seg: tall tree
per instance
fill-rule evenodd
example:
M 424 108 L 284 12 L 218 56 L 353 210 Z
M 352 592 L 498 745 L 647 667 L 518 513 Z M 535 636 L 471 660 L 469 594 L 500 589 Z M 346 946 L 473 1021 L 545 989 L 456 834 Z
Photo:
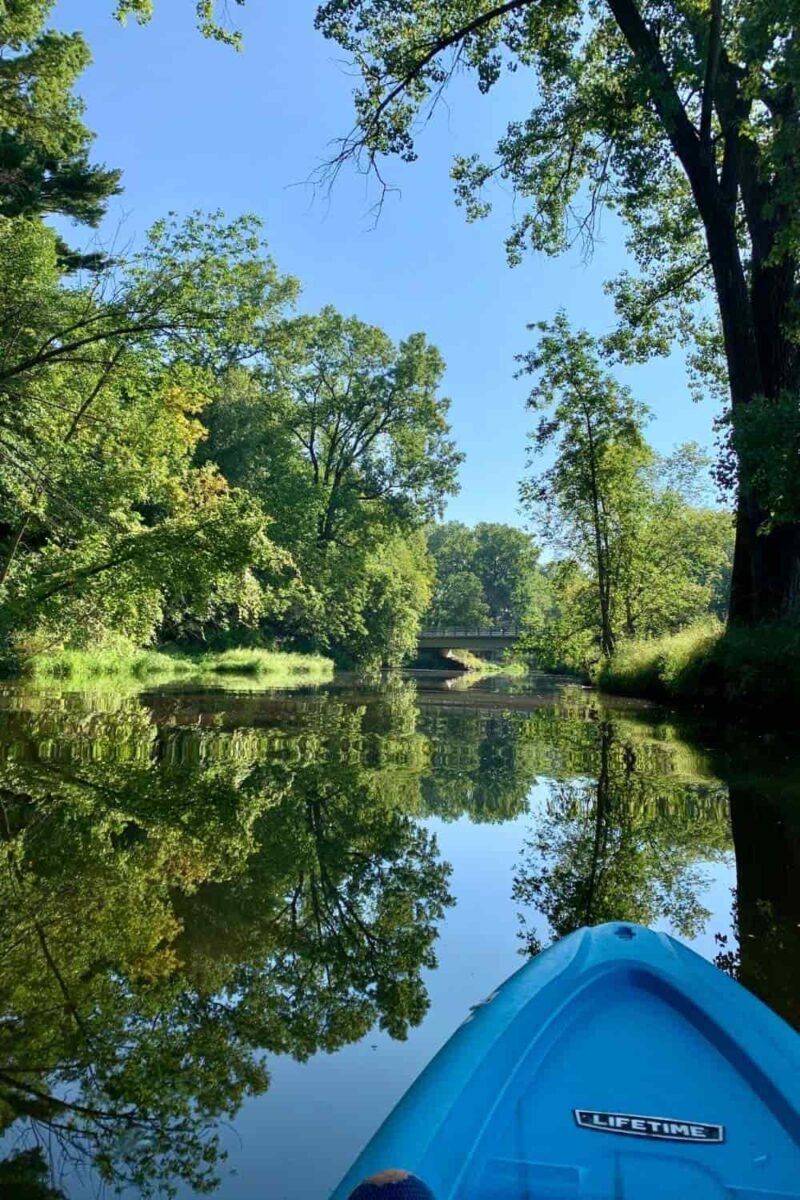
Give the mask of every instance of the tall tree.
M 387 152 L 413 160 L 415 124 L 421 106 L 436 102 L 459 66 L 474 70 L 484 93 L 498 81 L 504 66 L 534 70 L 536 103 L 525 119 L 512 121 L 498 147 L 497 164 L 484 164 L 474 156 L 457 160 L 454 171 L 458 196 L 473 218 L 488 211 L 482 188 L 497 173 L 528 203 L 508 240 L 511 257 L 516 260 L 526 246 L 556 254 L 581 235 L 591 237 L 599 210 L 611 206 L 627 221 L 638 275 L 623 275 L 615 289 L 624 325 L 619 348 L 633 357 L 669 349 L 677 332 L 698 338 L 698 357 L 708 365 L 722 359 L 730 402 L 728 415 L 732 452 L 724 473 L 738 476 L 737 528 L 730 611 L 733 620 L 747 622 L 800 613 L 800 513 L 796 488 L 787 496 L 780 483 L 792 474 L 800 440 L 800 361 L 797 332 L 800 238 L 800 125 L 797 120 L 797 82 L 800 71 L 797 4 L 767 0 L 507 0 L 501 4 L 485 0 L 328 0 L 318 9 L 317 26 L 346 49 L 360 70 L 365 84 L 356 95 L 357 127 L 342 143 L 338 163 L 355 156 L 369 169 Z M 709 333 L 701 306 L 708 285 L 715 295 L 720 325 Z
M 277 419 L 289 432 L 306 467 L 309 503 L 316 520 L 316 543 L 321 547 L 350 541 L 355 532 L 373 525 L 392 529 L 409 523 L 417 525 L 439 513 L 445 496 L 456 489 L 455 471 L 463 456 L 454 447 L 447 422 L 449 402 L 439 394 L 445 364 L 436 348 L 428 344 L 423 334 L 413 334 L 396 347 L 382 330 L 326 307 L 318 316 L 301 317 L 284 325 L 271 343 L 264 382 L 271 420 Z
M 67 33 L 46 27 L 56 0 L 13 0 L 0 6 L 0 216 L 37 216 L 60 213 L 90 226 L 98 226 L 110 197 L 119 193 L 121 172 L 92 162 L 89 157 L 94 135 L 84 122 L 84 104 L 73 92 L 76 81 L 92 60 L 89 49 L 80 32 Z M 217 15 L 215 0 L 193 0 L 199 30 L 206 36 L 238 47 L 239 33 Z M 78 254 L 58 240 L 61 264 L 68 269 L 98 267 L 105 261 L 102 253 Z M 113 13 L 122 23 L 130 16 L 143 23 L 152 13 L 152 0 L 118 0 Z
M 556 455 L 553 466 L 522 483 L 521 496 L 529 511 L 542 517 L 544 530 L 557 546 L 560 542 L 577 564 L 590 567 L 596 586 L 600 649 L 608 657 L 614 652 L 616 637 L 614 614 L 622 565 L 636 536 L 636 516 L 645 494 L 643 470 L 652 456 L 641 431 L 647 411 L 600 366 L 594 341 L 584 330 L 574 334 L 563 312 L 549 325 L 542 323 L 537 348 L 523 358 L 523 371 L 536 376 L 528 407 L 544 413 L 532 438 L 534 456 L 555 443 Z
M 120 172 L 91 163 L 89 153 L 93 135 L 83 122 L 83 104 L 71 94 L 75 81 L 90 62 L 89 51 L 80 33 L 66 34 L 43 28 L 53 4 L 52 0 L 17 0 L 0 8 L 0 217 L 31 216 L 53 213 L 66 215 L 90 225 L 96 225 L 102 216 L 107 198 L 119 191 Z M 71 265 L 80 265 L 81 258 L 70 255 L 59 241 L 61 253 Z
M 428 619 L 441 626 L 522 626 L 542 601 L 542 575 L 538 563 L 539 551 L 530 534 L 512 526 L 496 523 L 480 523 L 472 528 L 458 522 L 448 522 L 431 527 L 428 534 L 428 545 L 436 567 L 436 581 Z
M 457 489 L 457 468 L 462 458 L 452 441 L 447 418 L 449 402 L 439 394 L 444 365 L 439 352 L 417 333 L 396 345 L 382 330 L 326 307 L 320 314 L 282 322 L 268 333 L 254 366 L 227 374 L 221 395 L 204 416 L 209 432 L 201 457 L 217 464 L 230 484 L 252 491 L 272 518 L 271 536 L 293 555 L 309 588 L 308 601 L 292 632 L 353 658 L 381 659 L 381 641 L 368 637 L 371 615 L 378 616 L 374 628 L 394 629 L 383 649 L 391 645 L 413 648 L 417 616 L 429 603 L 425 549 L 415 539 L 416 531 L 440 513 L 445 497 Z M 399 661 L 393 653 L 385 661 Z
M 483 583 L 475 568 L 477 541 L 474 530 L 459 522 L 444 522 L 433 526 L 428 533 L 428 547 L 435 565 L 436 578 L 427 619 L 433 625 L 468 628 L 488 625 L 491 616 L 484 592 Z
M 265 533 L 266 519 L 257 501 L 231 490 L 211 467 L 195 468 L 193 452 L 204 431 L 197 415 L 214 395 L 218 371 L 259 347 L 268 327 L 297 293 L 296 281 L 279 275 L 260 241 L 257 224 L 246 218 L 231 223 L 195 215 L 184 222 L 159 222 L 142 251 L 80 286 L 65 286 L 59 276 L 55 235 L 39 222 L 20 217 L 0 223 L 0 462 L 0 616 L 5 632 L 47 621 L 58 640 L 72 632 L 96 642 L 104 625 L 146 641 L 168 608 L 206 607 L 219 583 L 225 588 L 237 576 L 247 592 L 252 565 L 278 564 Z
M 648 637 L 675 632 L 695 621 L 711 616 L 723 621 L 727 609 L 733 547 L 733 520 L 730 512 L 710 507 L 694 506 L 687 501 L 686 494 L 665 477 L 663 461 L 656 456 L 646 475 L 639 506 L 631 523 L 632 535 L 625 540 L 619 566 L 614 617 L 616 628 L 627 637 Z
M 539 551 L 531 534 L 513 526 L 497 523 L 480 522 L 475 528 L 477 544 L 475 567 L 481 579 L 493 623 L 498 626 L 523 625 L 541 598 L 541 575 L 539 567 Z

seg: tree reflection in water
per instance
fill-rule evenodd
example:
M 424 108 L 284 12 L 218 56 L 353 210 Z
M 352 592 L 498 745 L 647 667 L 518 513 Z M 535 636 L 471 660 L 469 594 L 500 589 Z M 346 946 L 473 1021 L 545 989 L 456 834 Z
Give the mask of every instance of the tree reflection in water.
M 591 727 L 595 742 L 592 778 L 549 782 L 547 798 L 525 848 L 525 855 L 514 879 L 514 896 L 523 906 L 522 935 L 529 954 L 542 949 L 538 935 L 525 920 L 525 907 L 545 916 L 554 939 L 583 926 L 619 919 L 649 925 L 665 922 L 686 939 L 698 936 L 710 914 L 698 899 L 708 880 L 699 864 L 723 858 L 731 850 L 725 787 L 717 781 L 688 778 L 681 770 L 681 749 L 635 737 L 611 720 L 603 719 Z
M 301 706 L 278 728 L 190 731 L 154 724 L 147 708 L 133 701 L 90 713 L 78 702 L 56 715 L 51 710 L 7 712 L 1 777 L 0 952 L 0 1108 L 5 1129 L 23 1127 L 65 1165 L 90 1161 L 101 1179 L 154 1192 L 182 1178 L 198 1191 L 212 1187 L 219 1153 L 215 1124 L 269 1084 L 265 1052 L 289 1053 L 300 1059 L 362 1037 L 376 1023 L 399 1039 L 424 1016 L 428 1002 L 420 971 L 435 966 L 436 927 L 451 899 L 434 837 L 418 822 L 421 741 L 416 732 L 413 692 L 388 698 L 385 732 L 369 733 L 367 707 L 326 700 Z M 36 1174 L 37 1162 L 15 1158 L 5 1168 Z
M 526 950 L 536 951 L 543 922 L 554 939 L 581 925 L 613 919 L 666 923 L 686 938 L 726 922 L 703 908 L 704 873 L 736 851 L 740 942 L 721 945 L 721 964 L 796 1020 L 798 831 L 789 773 L 781 760 L 783 791 L 773 788 L 764 755 L 747 762 L 744 746 L 700 750 L 688 735 L 653 716 L 605 711 L 583 693 L 566 692 L 552 704 L 510 710 L 495 698 L 426 698 L 402 681 L 378 688 L 292 696 L 162 695 L 135 697 L 60 695 L 8 690 L 0 715 L 0 1126 L 5 1132 L 0 1194 L 56 1200 L 80 1169 L 113 1185 L 131 1183 L 147 1196 L 186 1184 L 198 1191 L 212 1189 L 220 1166 L 219 1123 L 269 1086 L 268 1056 L 285 1053 L 301 1060 L 361 1039 L 375 1026 L 402 1039 L 428 1010 L 425 971 L 435 968 L 437 932 L 451 902 L 449 866 L 440 855 L 430 821 L 517 822 L 524 845 L 513 884 Z

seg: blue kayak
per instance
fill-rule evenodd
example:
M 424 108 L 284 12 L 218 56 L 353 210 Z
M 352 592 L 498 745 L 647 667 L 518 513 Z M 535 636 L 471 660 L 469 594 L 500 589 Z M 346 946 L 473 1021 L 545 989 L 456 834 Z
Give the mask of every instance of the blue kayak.
M 403 1168 L 425 1181 L 437 1200 L 782 1200 L 800 1197 L 800 1037 L 745 989 L 676 940 L 635 925 L 613 923 L 577 931 L 527 963 L 469 1016 L 407 1092 L 335 1191 L 333 1200 L 345 1200 L 363 1179 L 391 1168 Z

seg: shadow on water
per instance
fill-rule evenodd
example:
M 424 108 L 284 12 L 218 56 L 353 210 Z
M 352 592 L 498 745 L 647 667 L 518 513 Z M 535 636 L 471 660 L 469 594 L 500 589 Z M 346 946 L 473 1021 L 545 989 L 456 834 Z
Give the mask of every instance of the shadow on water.
M 516 858 L 503 864 L 519 916 L 521 950 L 528 953 L 584 924 L 623 918 L 670 929 L 685 939 L 718 933 L 718 962 L 790 1020 L 800 1024 L 799 754 L 789 746 L 678 725 L 674 716 L 636 705 L 604 706 L 588 691 L 551 685 L 534 693 L 496 680 L 457 692 L 430 678 L 363 686 L 351 680 L 303 694 L 159 693 L 124 696 L 5 690 L 0 707 L 0 1125 L 3 1131 L 0 1194 L 47 1198 L 85 1193 L 97 1183 L 130 1185 L 145 1195 L 177 1185 L 211 1189 L 221 1166 L 218 1126 L 270 1085 L 270 1057 L 284 1054 L 300 1061 L 356 1043 L 376 1027 L 399 1040 L 424 1020 L 439 933 L 456 896 L 432 826 L 442 823 L 519 824 Z M 708 871 L 736 865 L 732 909 L 707 906 Z

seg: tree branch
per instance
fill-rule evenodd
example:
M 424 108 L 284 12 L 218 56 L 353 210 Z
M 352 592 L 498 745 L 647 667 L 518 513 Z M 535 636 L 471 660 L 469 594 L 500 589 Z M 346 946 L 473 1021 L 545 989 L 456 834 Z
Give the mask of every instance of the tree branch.
M 711 150 L 711 133 L 717 77 L 719 68 L 721 45 L 722 11 L 722 0 L 711 0 L 711 12 L 709 34 L 709 40 L 702 100 L 700 128 L 700 140 L 703 145 Z
M 509 0 L 480 14 L 464 25 L 438 39 L 427 49 L 406 74 L 395 83 L 377 105 L 360 137 L 349 136 L 343 140 L 341 153 L 329 166 L 337 162 L 341 165 L 345 160 L 356 156 L 361 148 L 368 144 L 371 134 L 379 127 L 381 119 L 391 105 L 422 73 L 425 69 L 439 54 L 463 41 L 493 21 L 532 5 L 536 0 Z
M 685 109 L 653 33 L 646 24 L 635 0 L 606 0 L 608 7 L 629 47 L 639 63 L 650 75 L 650 89 L 652 98 L 674 151 L 684 166 L 692 182 L 701 165 L 699 153 L 700 145 L 697 133 Z

